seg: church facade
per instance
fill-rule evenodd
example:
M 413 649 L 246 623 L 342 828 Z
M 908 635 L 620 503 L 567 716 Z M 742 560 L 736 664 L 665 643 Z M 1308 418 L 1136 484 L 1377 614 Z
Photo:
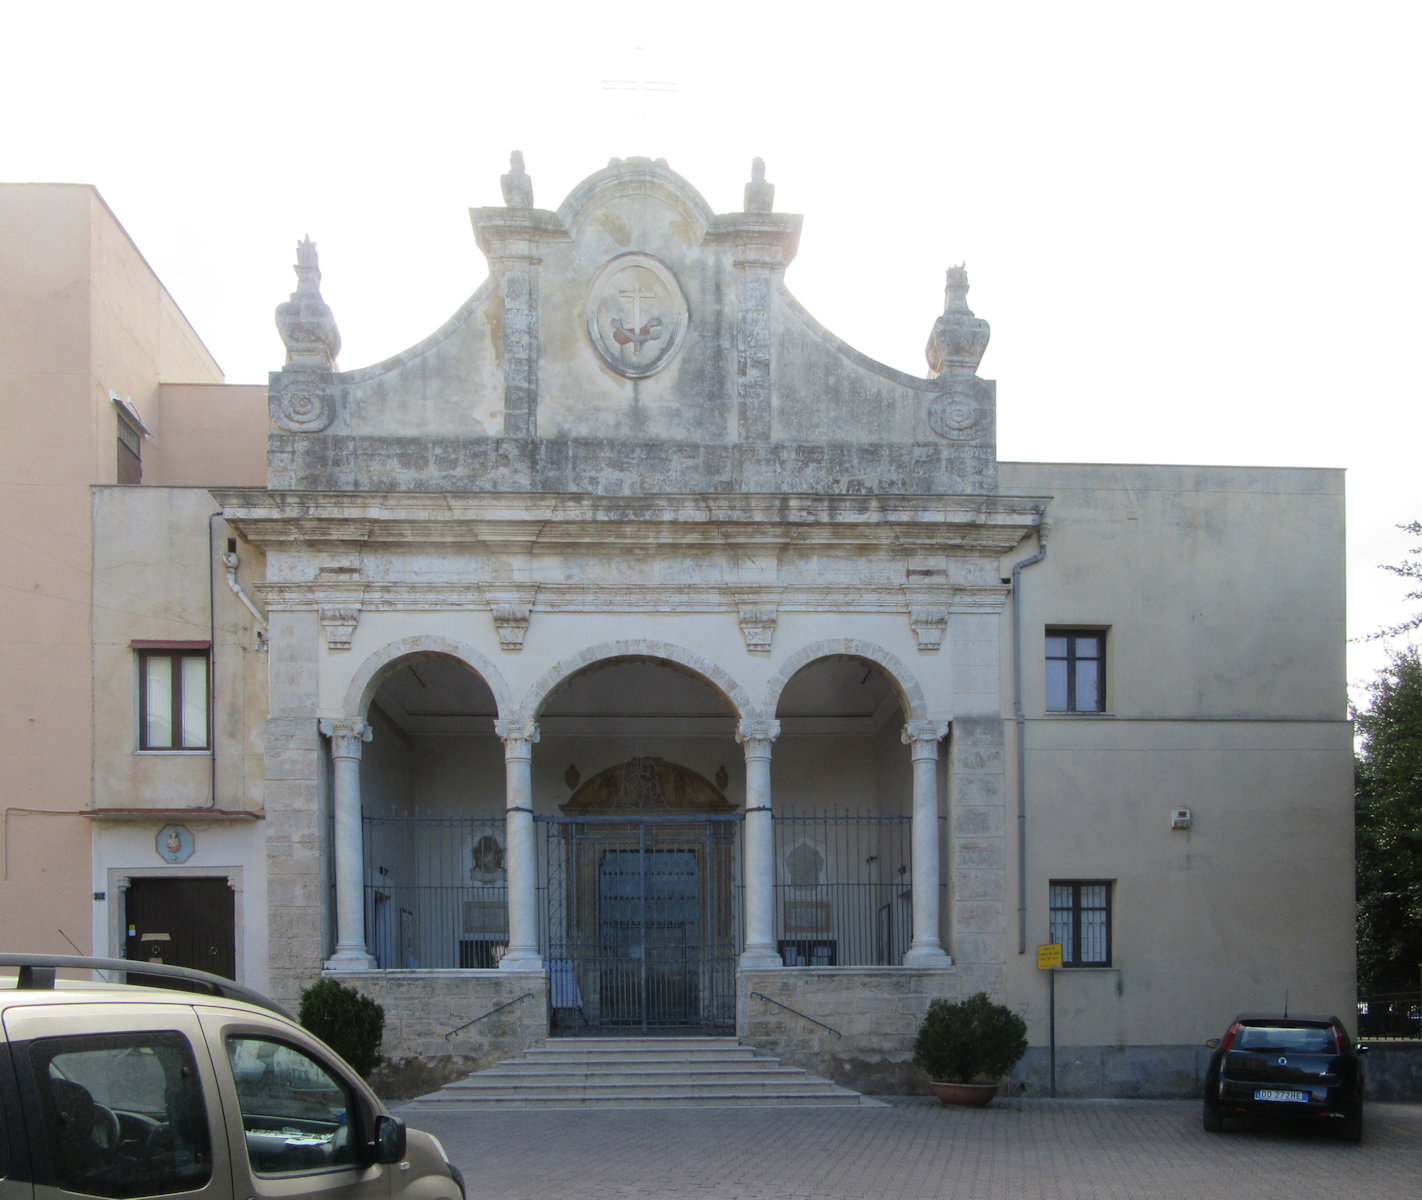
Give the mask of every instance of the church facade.
M 118 485 L 96 489 L 95 570 L 98 613 L 93 860 L 95 949 L 117 951 L 136 934 L 123 905 L 132 879 L 226 873 L 238 931 L 235 972 L 287 1002 L 323 971 L 377 997 L 387 1009 L 386 1055 L 433 1080 L 491 1062 L 552 1035 L 728 1033 L 863 1091 L 910 1090 L 912 1034 L 930 999 L 989 992 L 1029 1020 L 1023 1080 L 1067 1094 L 1188 1095 L 1197 1085 L 1203 1042 L 1241 1008 L 1353 1009 L 1351 730 L 1343 682 L 1343 474 L 1328 470 L 1007 463 L 996 455 L 996 385 L 977 374 L 990 329 L 969 307 L 966 271 L 949 270 L 942 314 L 925 313 L 926 376 L 877 364 L 821 327 L 785 286 L 801 232 L 755 164 L 740 213 L 718 214 L 662 160 L 617 159 L 545 210 L 516 154 L 499 205 L 470 214 L 490 275 L 441 330 L 385 363 L 343 371 L 314 245 L 298 247 L 297 289 L 276 314 L 288 359 L 267 386 L 266 480 L 227 476 L 149 496 Z M 161 669 L 211 672 L 211 772 L 142 751 L 144 675 L 156 659 Z M 212 609 L 213 636 L 203 646 L 139 630 L 130 597 L 162 581 L 169 594 Z M 1040 946 L 1060 948 L 1053 979 L 1038 964 Z M 188 548 L 176 561 L 136 530 Z
M 949 270 L 944 311 L 929 326 L 926 378 L 873 363 L 820 327 L 784 286 L 801 219 L 778 213 L 758 163 L 741 213 L 717 214 L 662 161 L 615 160 L 548 211 L 515 155 L 501 206 L 471 213 L 490 278 L 438 333 L 388 362 L 341 374 L 313 247 L 301 247 L 297 290 L 277 314 L 289 361 L 271 380 L 268 487 L 217 492 L 227 524 L 264 555 L 271 678 L 265 804 L 273 983 L 280 992 L 320 962 L 400 1004 L 406 989 L 442 998 L 452 1050 L 496 1007 L 516 1038 L 554 1032 L 728 1030 L 863 1087 L 902 1086 L 908 1041 L 927 998 L 986 990 L 1030 1014 L 1038 1048 L 1047 1018 L 1037 945 L 1064 946 L 1057 1028 L 1088 1088 L 1140 1075 L 1142 1047 L 1183 1078 L 1201 1041 L 1235 1008 L 1293 999 L 1346 1010 L 1352 986 L 1349 746 L 1342 682 L 1342 479 L 1335 473 L 1002 465 L 995 454 L 995 385 L 977 375 L 989 328 L 968 306 L 966 272 Z M 1299 910 L 1304 871 L 1322 903 Z

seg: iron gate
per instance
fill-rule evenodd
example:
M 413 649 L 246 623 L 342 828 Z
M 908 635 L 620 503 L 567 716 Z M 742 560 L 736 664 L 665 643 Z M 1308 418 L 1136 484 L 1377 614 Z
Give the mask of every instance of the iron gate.
M 740 816 L 537 817 L 545 832 L 544 876 L 547 954 L 553 1029 L 560 1034 L 617 1031 L 623 1032 L 726 1031 L 734 1029 L 736 960 L 740 946 L 736 899 Z

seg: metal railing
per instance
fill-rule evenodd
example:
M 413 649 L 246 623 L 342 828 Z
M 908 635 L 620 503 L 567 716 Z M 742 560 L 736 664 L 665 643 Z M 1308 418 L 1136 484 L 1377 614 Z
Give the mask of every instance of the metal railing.
M 538 818 L 540 952 L 551 960 L 598 958 L 612 944 L 648 938 L 670 957 L 687 960 L 670 974 L 698 981 L 676 986 L 704 997 L 722 994 L 743 944 L 742 815 L 711 818 L 687 815 L 605 820 Z M 505 819 L 427 813 L 416 809 L 405 814 L 363 817 L 366 946 L 381 969 L 496 968 L 508 944 Z M 912 941 L 912 820 L 904 814 L 788 809 L 773 813 L 773 930 L 777 950 L 786 966 L 821 967 L 898 965 Z M 651 907 L 639 900 L 650 885 Z M 573 851 L 573 843 L 598 849 Z
M 838 1039 L 842 1039 L 842 1032 L 788 1005 L 759 991 L 750 991 L 750 997 L 778 1007 L 789 1013 L 821 1028 L 832 1034 Z
M 496 968 L 508 943 L 508 908 L 504 857 L 507 844 L 504 819 L 422 814 L 418 809 L 408 815 L 363 817 L 367 947 L 381 969 Z
M 1413 991 L 1359 993 L 1357 1007 L 1357 1034 L 1359 1039 L 1389 1039 L 1422 1040 L 1422 992 Z
M 775 913 L 777 948 L 788 966 L 869 966 L 899 964 L 911 941 L 911 819 L 904 815 L 841 811 L 798 811 L 791 809 L 774 813 Z

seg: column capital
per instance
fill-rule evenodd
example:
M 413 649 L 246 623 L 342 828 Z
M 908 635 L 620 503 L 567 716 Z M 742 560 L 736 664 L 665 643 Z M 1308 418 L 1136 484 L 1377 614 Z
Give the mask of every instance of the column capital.
M 924 757 L 938 758 L 938 743 L 949 731 L 950 723 L 945 721 L 916 720 L 906 723 L 901 732 L 901 740 L 903 744 L 912 746 L 913 758 Z
M 361 758 L 361 743 L 371 741 L 373 734 L 372 727 L 366 722 L 354 719 L 332 719 L 322 718 L 319 722 L 319 732 L 330 739 L 332 747 L 331 752 L 333 757 Z
M 743 720 L 737 725 L 736 740 L 746 746 L 748 754 L 754 751 L 768 754 L 770 746 L 778 737 L 781 731 L 780 723 L 776 720 Z
M 522 751 L 527 752 L 541 737 L 536 721 L 530 718 L 497 719 L 494 724 L 495 733 L 505 743 L 506 753 Z

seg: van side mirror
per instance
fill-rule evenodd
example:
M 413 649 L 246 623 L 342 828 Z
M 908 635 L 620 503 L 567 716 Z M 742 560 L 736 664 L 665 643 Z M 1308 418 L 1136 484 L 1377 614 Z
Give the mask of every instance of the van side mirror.
M 387 1114 L 380 1114 L 375 1117 L 374 1143 L 376 1163 L 387 1165 L 397 1163 L 405 1157 L 407 1136 L 405 1122 Z

